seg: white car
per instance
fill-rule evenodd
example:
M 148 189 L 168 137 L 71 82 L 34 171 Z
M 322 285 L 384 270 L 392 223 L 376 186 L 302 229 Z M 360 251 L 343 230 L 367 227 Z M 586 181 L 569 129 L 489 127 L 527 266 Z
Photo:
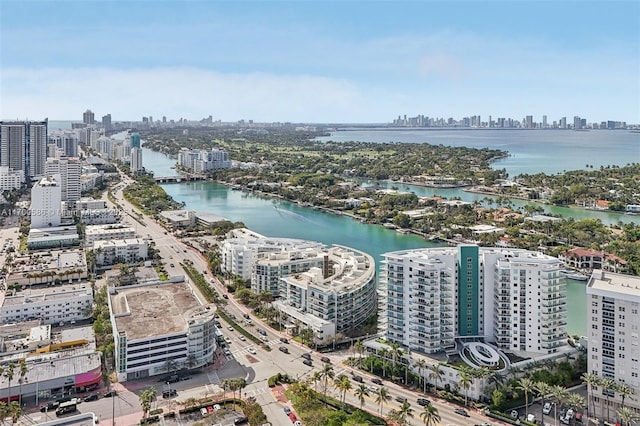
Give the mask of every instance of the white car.
M 252 347 L 250 347 L 247 349 L 249 353 L 254 354 L 256 354 L 257 353 L 255 349 Z
M 369 392 L 374 393 L 376 393 L 378 391 L 378 387 L 373 385 L 372 385 L 368 387 Z
M 241 341 L 246 341 L 246 338 L 242 335 L 240 335 L 239 338 Z
M 543 411 L 542 409 L 543 414 L 547 415 L 550 414 L 551 410 L 552 407 L 550 402 L 546 402 L 543 407 Z

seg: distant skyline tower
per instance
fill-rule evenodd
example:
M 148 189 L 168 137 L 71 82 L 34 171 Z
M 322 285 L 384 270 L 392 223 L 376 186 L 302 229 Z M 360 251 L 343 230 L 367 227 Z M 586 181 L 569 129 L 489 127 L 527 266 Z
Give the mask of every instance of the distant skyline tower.
M 142 163 L 142 149 L 138 147 L 133 147 L 131 151 L 130 169 L 133 174 L 142 172 L 143 168 Z
M 547 128 L 548 127 L 547 116 L 548 115 L 543 115 L 543 124 L 542 122 L 543 128 Z
M 581 127 L 581 117 L 579 116 L 574 116 L 573 123 L 573 128 L 576 129 L 580 129 Z
M 567 128 L 567 121 L 566 117 L 562 117 L 560 121 L 560 128 L 565 129 Z
M 112 126 L 112 123 L 111 114 L 108 114 L 102 117 L 102 127 L 106 130 L 111 130 Z
M 130 139 L 130 147 L 133 148 L 141 148 L 140 137 L 139 133 L 135 132 L 131 134 Z
M 26 161 L 28 162 L 29 176 L 31 178 L 38 178 L 43 176 L 45 172 L 46 155 L 48 139 L 47 131 L 48 123 L 46 119 L 44 122 L 31 122 L 27 123 L 27 152 Z
M 91 125 L 95 123 L 95 114 L 89 109 L 87 109 L 83 114 L 83 123 L 87 125 Z

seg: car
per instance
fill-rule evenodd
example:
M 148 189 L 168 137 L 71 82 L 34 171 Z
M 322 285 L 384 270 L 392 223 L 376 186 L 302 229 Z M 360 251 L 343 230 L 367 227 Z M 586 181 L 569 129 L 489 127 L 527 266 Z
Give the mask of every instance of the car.
M 231 338 L 227 336 L 226 338 L 225 336 L 225 340 L 227 343 L 231 343 L 232 342 Z
M 298 420 L 295 414 L 294 413 L 290 413 L 289 415 L 289 419 L 290 419 L 292 423 L 294 423 Z
M 520 418 L 519 417 L 519 414 L 517 410 L 511 410 L 510 415 L 512 417 L 516 419 Z
M 454 408 L 454 413 L 465 417 L 469 417 L 469 415 L 467 411 L 461 408 L 456 408 L 455 410 Z
M 214 324 L 217 326 L 215 327 L 221 328 L 222 326 L 220 322 L 219 321 L 215 321 Z
M 288 348 L 284 346 L 280 346 L 279 349 L 281 352 L 285 353 L 289 353 L 289 352 Z
M 180 381 L 180 377 L 176 374 L 175 374 L 168 376 L 165 381 L 167 382 L 165 383 L 176 383 Z
M 117 391 L 113 390 L 109 391 L 104 394 L 104 397 L 113 397 L 117 396 Z
M 302 425 L 301 421 L 298 420 L 294 422 L 293 426 L 302 426 Z
M 377 392 L 379 388 L 377 386 L 371 385 L 367 388 L 371 393 L 375 393 Z
M 265 342 L 268 342 L 269 340 L 267 336 L 261 336 L 261 340 Z
M 417 401 L 418 405 L 422 406 L 426 406 L 430 404 L 430 401 L 428 399 L 424 398 L 418 398 Z
M 371 378 L 371 382 L 378 385 L 383 385 L 383 381 L 381 379 L 377 378 L 373 378 L 372 380 Z
M 234 420 L 234 425 L 236 425 L 248 423 L 248 418 L 246 417 L 240 417 L 235 419 Z
M 248 352 L 255 355 L 257 353 L 255 349 L 256 348 L 250 347 L 246 350 L 248 350 Z
M 303 361 L 303 365 L 304 364 L 308 366 L 312 366 L 311 367 L 313 366 L 312 361 L 308 359 L 304 359 Z
M 569 409 L 568 409 L 564 417 L 565 421 L 568 423 L 572 420 L 575 414 L 575 411 L 571 408 Z
M 406 402 L 407 402 L 407 398 L 402 396 L 398 396 L 394 399 L 398 402 L 402 404 Z
M 576 422 L 582 423 L 583 414 L 579 412 L 576 412 L 574 418 Z
M 250 325 L 252 324 L 252 320 L 251 319 L 247 319 L 244 321 L 246 325 Z
M 92 394 L 90 395 L 89 395 L 83 399 L 84 402 L 88 402 L 95 401 L 99 399 L 99 395 L 97 394 Z
M 357 375 L 353 375 L 352 378 L 355 381 L 360 383 L 364 383 L 364 380 L 362 376 Z
M 300 356 L 303 358 L 308 359 L 306 360 L 311 360 L 311 355 L 308 353 L 304 353 Z
M 223 294 L 223 298 L 226 299 L 228 299 L 229 298 L 227 294 Z
M 214 411 L 217 411 L 221 410 L 221 406 L 218 404 L 214 404 L 213 407 Z
M 51 401 L 47 403 L 40 406 L 40 412 L 44 412 L 56 410 L 60 403 L 56 401 Z
M 248 319 L 250 319 L 250 316 L 246 313 L 244 313 L 243 316 L 243 318 Z
M 230 325 L 230 326 L 227 327 L 229 331 L 234 331 L 234 327 Z
M 267 332 L 263 329 L 259 329 L 258 332 L 260 334 L 264 336 L 267 336 Z
M 240 335 L 239 338 L 241 341 L 246 341 L 246 338 L 242 335 Z
M 225 348 L 223 352 L 226 356 L 231 356 L 231 351 L 230 353 L 229 349 Z
M 189 380 L 193 377 L 190 375 L 186 374 L 184 375 L 180 375 L 179 379 L 181 380 L 179 381 L 184 381 Z
M 543 407 L 542 412 L 547 415 L 550 414 L 552 406 L 550 402 L 546 402 Z
M 326 363 L 331 363 L 331 362 L 330 358 L 329 358 L 325 356 L 324 356 L 322 357 L 321 358 L 321 362 Z
M 174 389 L 170 389 L 163 391 L 162 395 L 163 399 L 168 399 L 177 396 L 177 391 Z
M 291 410 L 288 406 L 284 406 L 283 409 L 284 412 L 288 417 L 290 413 L 291 415 Z
M 527 421 L 530 423 L 536 423 L 536 419 L 535 414 L 531 413 L 527 415 Z
M 282 337 L 278 340 L 280 340 L 280 342 L 287 344 L 289 343 L 289 340 L 286 338 Z

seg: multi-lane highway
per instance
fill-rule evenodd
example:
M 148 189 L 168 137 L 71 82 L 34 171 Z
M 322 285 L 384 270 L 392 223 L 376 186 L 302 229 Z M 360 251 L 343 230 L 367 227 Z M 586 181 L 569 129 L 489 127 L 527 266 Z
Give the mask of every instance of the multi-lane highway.
M 223 323 L 221 329 L 228 342 L 229 355 L 224 355 L 228 361 L 218 371 L 176 384 L 179 394 L 178 399 L 182 399 L 186 396 L 198 396 L 208 393 L 226 377 L 245 377 L 248 383 L 243 393 L 247 396 L 253 396 L 262 406 L 268 418 L 274 425 L 287 424 L 288 420 L 283 410 L 283 405 L 277 401 L 267 385 L 267 379 L 278 372 L 287 374 L 298 379 L 306 379 L 322 368 L 321 356 L 328 356 L 334 367 L 334 375 L 345 374 L 351 378 L 353 372 L 362 377 L 366 386 L 375 386 L 370 380 L 374 377 L 346 366 L 341 362 L 348 356 L 344 353 L 318 354 L 292 341 L 287 345 L 278 340 L 285 336 L 267 327 L 246 308 L 240 305 L 229 295 L 229 302 L 225 308 L 228 313 L 235 316 L 240 324 L 244 314 L 251 315 L 252 325 L 241 325 L 256 336 L 261 337 L 256 330 L 261 329 L 266 331 L 266 342 L 273 350 L 267 351 L 260 346 L 241 337 L 237 330 L 231 330 L 228 324 Z M 143 218 L 144 226 L 133 218 L 138 216 L 138 210 L 122 197 L 122 189 L 133 181 L 124 175 L 123 179 L 114 192 L 115 199 L 123 208 L 129 222 L 141 236 L 151 238 L 159 251 L 169 275 L 184 275 L 179 263 L 187 261 L 193 262 L 194 267 L 200 271 L 206 271 L 206 262 L 198 252 L 184 244 L 152 219 L 146 216 Z M 485 423 L 498 424 L 477 412 L 467 409 L 468 417 L 455 413 L 454 409 L 459 407 L 426 396 L 437 408 L 442 419 L 440 424 L 465 426 Z M 423 409 L 417 402 L 417 398 L 422 396 L 385 380 L 384 384 L 388 389 L 392 400 L 382 407 L 383 416 L 391 409 L 398 409 L 402 403 L 398 402 L 401 398 L 406 398 L 412 406 L 414 413 L 413 424 L 422 424 L 419 416 Z M 379 407 L 375 402 L 375 396 L 373 392 L 366 400 L 363 408 L 373 413 L 379 413 Z M 213 286 L 222 294 L 226 294 L 226 289 L 218 280 L 207 275 Z M 346 395 L 346 401 L 356 406 L 361 404 L 352 392 Z M 311 353 L 312 366 L 303 364 L 302 353 Z M 339 398 L 337 390 L 329 384 L 328 393 Z M 287 346 L 289 354 L 279 351 L 278 346 Z M 199 294 L 197 288 L 193 286 L 194 291 Z M 353 382 L 354 389 L 359 383 Z

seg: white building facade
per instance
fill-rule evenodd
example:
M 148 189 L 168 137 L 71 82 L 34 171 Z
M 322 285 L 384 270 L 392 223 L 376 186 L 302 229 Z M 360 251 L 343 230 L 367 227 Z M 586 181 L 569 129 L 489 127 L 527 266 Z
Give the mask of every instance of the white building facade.
M 640 277 L 596 270 L 592 274 L 587 285 L 587 321 L 588 345 L 587 370 L 601 378 L 610 379 L 615 383 L 625 382 L 634 392 L 635 397 L 627 397 L 624 401 L 625 406 L 640 411 L 640 401 L 637 397 L 640 393 L 640 315 Z M 622 403 L 622 396 L 616 392 L 609 392 L 601 387 L 595 387 L 593 393 L 595 416 L 606 420 L 606 413 L 611 413 L 612 418 Z
M 23 173 L 15 171 L 11 169 L 7 166 L 0 166 L 0 191 L 9 191 L 20 188 L 22 184 L 22 179 Z
M 148 243 L 145 239 L 134 238 L 132 239 L 112 240 L 104 241 L 97 241 L 93 243 L 93 249 L 96 254 L 96 265 L 101 266 L 112 265 L 118 263 L 133 263 L 148 259 Z
M 73 320 L 78 321 L 90 318 L 92 314 L 93 295 L 90 286 L 82 287 L 66 285 L 53 291 L 49 288 L 41 292 L 33 288 L 28 295 L 18 294 L 14 296 L 9 296 L 4 299 L 0 312 L 0 321 L 4 324 L 14 323 L 36 319 L 41 320 L 45 324 L 57 324 L 61 322 L 66 323 Z
M 86 227 L 85 232 L 85 239 L 86 245 L 90 246 L 94 243 L 98 241 L 120 240 L 127 239 L 131 239 L 136 237 L 136 232 L 134 228 L 120 224 L 106 224 L 102 225 L 91 225 Z
M 381 270 L 381 283 L 384 294 L 383 310 L 386 321 L 383 325 L 388 339 L 423 353 L 435 353 L 455 348 L 456 339 L 480 339 L 504 349 L 537 354 L 553 354 L 563 345 L 566 331 L 566 290 L 561 262 L 557 259 L 540 253 L 516 249 L 480 248 L 471 244 L 454 248 L 429 248 L 386 253 Z
M 45 171 L 48 176 L 60 175 L 61 199 L 71 205 L 80 199 L 81 195 L 80 178 L 82 167 L 80 160 L 77 158 L 65 158 L 48 158 L 45 165 Z
M 62 213 L 61 211 L 62 193 L 62 187 L 56 179 L 60 179 L 58 174 L 56 178 L 48 176 L 41 179 L 31 188 L 31 206 L 30 210 L 31 218 L 31 228 L 37 228 L 56 227 L 60 225 Z

